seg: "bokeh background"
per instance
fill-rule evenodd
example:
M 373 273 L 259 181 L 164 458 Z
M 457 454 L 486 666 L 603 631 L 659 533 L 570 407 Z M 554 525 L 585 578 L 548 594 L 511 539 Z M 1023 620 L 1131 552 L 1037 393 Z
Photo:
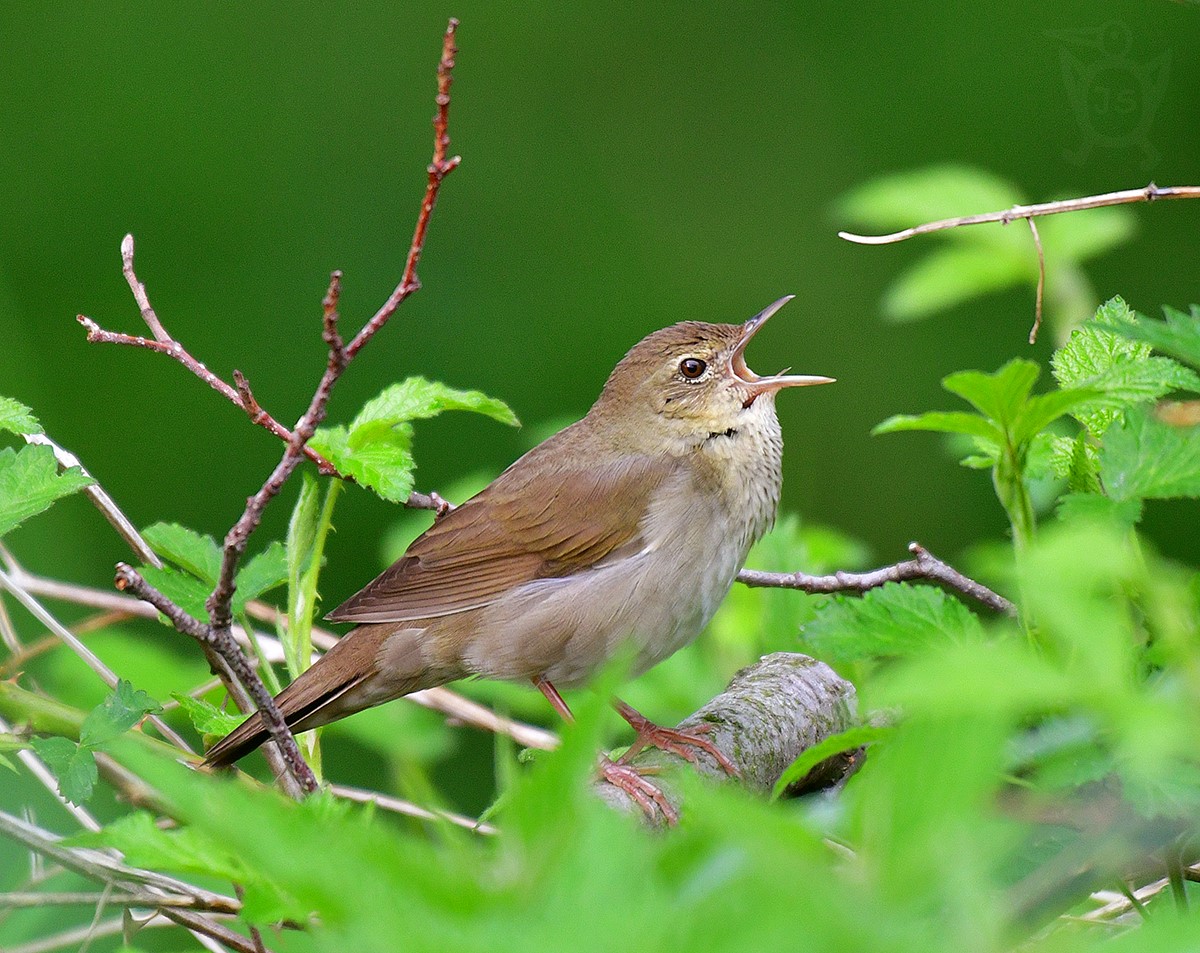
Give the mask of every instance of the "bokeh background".
M 1053 343 L 1025 344 L 1033 306 L 1032 286 L 991 295 L 915 324 L 886 322 L 879 303 L 891 280 L 932 246 L 857 247 L 838 240 L 840 196 L 880 175 L 947 162 L 984 168 L 1014 183 L 1033 201 L 1157 183 L 1200 184 L 1200 5 L 1162 0 L 948 6 L 933 1 L 556 5 L 454 2 L 199 6 L 132 1 L 119 4 L 6 4 L 0 16 L 0 392 L 33 406 L 50 435 L 77 454 L 138 524 L 174 520 L 220 538 L 280 455 L 280 444 L 167 358 L 132 349 L 88 344 L 73 316 L 82 311 L 114 331 L 145 332 L 120 272 L 119 244 L 126 231 L 136 236 L 139 272 L 166 327 L 223 378 L 242 369 L 264 406 L 286 423 L 300 415 L 324 363 L 319 304 L 332 268 L 345 270 L 344 327 L 356 329 L 397 283 L 430 156 L 435 64 L 447 15 L 461 17 L 450 135 L 464 163 L 445 184 L 420 271 L 424 285 L 352 367 L 333 398 L 331 420 L 346 420 L 383 385 L 415 372 L 506 399 L 526 424 L 520 432 L 465 414 L 418 425 L 419 489 L 446 491 L 463 478 L 495 473 L 551 429 L 585 413 L 615 361 L 643 334 L 683 318 L 741 321 L 786 292 L 799 296 L 754 343 L 752 366 L 837 376 L 838 385 L 786 394 L 779 403 L 787 443 L 784 508 L 865 542 L 878 563 L 900 559 L 910 538 L 956 560 L 968 542 L 1006 529 L 985 474 L 958 468 L 935 435 L 868 436 L 890 414 L 953 406 L 938 381 L 958 368 L 994 369 L 1016 354 L 1045 361 Z M 1197 301 L 1200 205 L 1167 202 L 1134 208 L 1136 237 L 1086 266 L 1098 301 L 1117 293 L 1145 313 Z M 28 568 L 106 587 L 126 549 L 84 499 L 67 500 L 8 540 Z M 380 570 L 394 508 L 355 488 L 342 497 L 322 586 L 327 605 L 336 605 Z M 1159 504 L 1146 523 L 1163 550 L 1197 559 L 1196 507 Z M 295 486 L 267 517 L 262 540 L 282 535 Z

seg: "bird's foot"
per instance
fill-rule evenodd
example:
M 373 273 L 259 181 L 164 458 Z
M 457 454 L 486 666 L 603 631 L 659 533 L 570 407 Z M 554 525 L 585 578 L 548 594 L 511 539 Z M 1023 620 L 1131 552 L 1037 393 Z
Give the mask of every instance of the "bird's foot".
M 651 822 L 656 821 L 660 814 L 669 826 L 677 825 L 679 818 L 678 811 L 659 787 L 647 779 L 641 771 L 626 763 L 615 761 L 607 757 L 602 757 L 600 764 L 600 773 L 603 779 L 629 795 Z
M 738 777 L 741 773 L 732 762 L 714 743 L 703 736 L 712 730 L 711 724 L 701 724 L 688 729 L 672 729 L 657 725 L 627 704 L 618 700 L 614 704 L 618 712 L 637 733 L 634 742 L 617 763 L 625 764 L 644 748 L 653 747 L 675 754 L 692 763 L 696 763 L 698 759 L 695 749 L 704 750 L 729 776 Z

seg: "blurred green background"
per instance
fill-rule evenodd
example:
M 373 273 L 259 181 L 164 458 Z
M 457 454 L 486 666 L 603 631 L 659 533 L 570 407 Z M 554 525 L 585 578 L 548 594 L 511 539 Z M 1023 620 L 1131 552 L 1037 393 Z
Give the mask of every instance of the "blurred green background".
M 120 273 L 119 244 L 126 231 L 136 235 L 139 273 L 168 329 L 221 376 L 242 369 L 264 406 L 286 423 L 300 415 L 324 362 L 319 305 L 331 268 L 345 270 L 344 327 L 354 330 L 396 284 L 425 180 L 439 39 L 448 14 L 462 18 L 450 134 L 464 164 L 447 182 L 430 233 L 417 294 L 342 379 L 330 416 L 343 422 L 385 384 L 414 372 L 505 398 L 527 425 L 520 433 L 468 415 L 449 415 L 418 427 L 419 489 L 445 489 L 464 474 L 497 472 L 550 427 L 584 414 L 617 358 L 645 333 L 683 318 L 741 321 L 785 292 L 799 295 L 753 346 L 751 366 L 837 376 L 838 385 L 783 396 L 787 509 L 866 541 L 879 563 L 900 558 L 913 537 L 951 559 L 974 537 L 1002 534 L 1006 522 L 983 475 L 955 467 L 934 436 L 869 438 L 870 427 L 890 414 L 949 406 L 938 380 L 956 368 L 994 369 L 1015 353 L 1045 360 L 1053 341 L 1026 346 L 1033 288 L 1003 292 L 911 325 L 884 321 L 879 299 L 900 270 L 929 252 L 930 242 L 870 250 L 839 241 L 838 196 L 882 174 L 947 162 L 985 167 L 1037 200 L 1145 185 L 1199 183 L 1200 6 L 1163 0 L 1097 4 L 1022 2 L 949 8 L 936 2 L 542 5 L 459 1 L 453 4 L 363 2 L 351 5 L 5 4 L 0 33 L 0 391 L 33 407 L 52 436 L 78 455 L 139 525 L 174 520 L 221 537 L 279 456 L 280 444 L 168 359 L 132 349 L 87 344 L 73 316 L 82 311 L 114 331 L 145 332 Z M 1197 301 L 1198 205 L 1184 202 L 1135 207 L 1136 238 L 1087 266 L 1098 301 L 1118 293 L 1143 312 Z M 68 500 L 9 540 L 28 567 L 107 587 L 124 547 L 83 498 Z M 355 489 L 341 501 L 322 590 L 335 606 L 382 568 L 381 538 L 395 511 Z M 1197 558 L 1194 509 L 1161 504 L 1147 522 L 1166 551 Z M 268 516 L 262 541 L 282 534 L 295 486 Z M 1083 80 L 1066 67 L 1070 56 L 1087 67 Z

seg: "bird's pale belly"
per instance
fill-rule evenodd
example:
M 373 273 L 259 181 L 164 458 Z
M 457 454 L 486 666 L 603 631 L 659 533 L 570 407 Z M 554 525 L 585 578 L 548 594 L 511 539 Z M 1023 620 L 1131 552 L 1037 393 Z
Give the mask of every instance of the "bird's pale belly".
M 640 674 L 694 640 L 715 613 L 728 592 L 746 556 L 749 540 L 711 538 L 711 534 L 697 534 L 692 538 L 639 553 L 617 563 L 563 579 L 547 579 L 527 584 L 481 612 L 476 635 L 464 652 L 463 663 L 466 670 L 494 678 L 521 680 L 540 675 L 562 688 L 584 682 L 611 659 L 629 652 L 631 676 Z M 699 559 L 694 547 L 704 547 L 712 552 Z

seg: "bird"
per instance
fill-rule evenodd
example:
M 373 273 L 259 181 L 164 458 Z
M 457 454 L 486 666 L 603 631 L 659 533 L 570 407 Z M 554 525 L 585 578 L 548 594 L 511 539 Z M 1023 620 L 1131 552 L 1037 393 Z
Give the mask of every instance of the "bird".
M 618 362 L 589 413 L 520 457 L 479 493 L 437 519 L 394 564 L 326 617 L 357 625 L 274 699 L 290 730 L 299 733 L 414 692 L 472 676 L 533 683 L 565 720 L 573 718 L 558 689 L 583 685 L 617 655 L 629 659 L 629 675 L 634 678 L 697 638 L 726 596 L 752 545 L 772 527 L 781 496 L 783 440 L 774 398 L 784 388 L 831 383 L 833 378 L 788 374 L 760 376 L 749 369 L 743 356 L 752 337 L 794 296 L 788 295 L 739 325 L 686 320 L 647 335 Z M 630 754 L 650 744 L 696 759 L 692 747 L 709 751 L 730 774 L 737 770 L 700 732 L 662 728 L 617 698 L 613 704 L 636 732 L 634 744 L 621 760 L 602 759 L 602 776 L 628 791 L 645 810 L 667 809 L 660 791 L 628 764 Z M 263 719 L 256 712 L 208 751 L 204 763 L 212 768 L 230 765 L 269 739 Z

